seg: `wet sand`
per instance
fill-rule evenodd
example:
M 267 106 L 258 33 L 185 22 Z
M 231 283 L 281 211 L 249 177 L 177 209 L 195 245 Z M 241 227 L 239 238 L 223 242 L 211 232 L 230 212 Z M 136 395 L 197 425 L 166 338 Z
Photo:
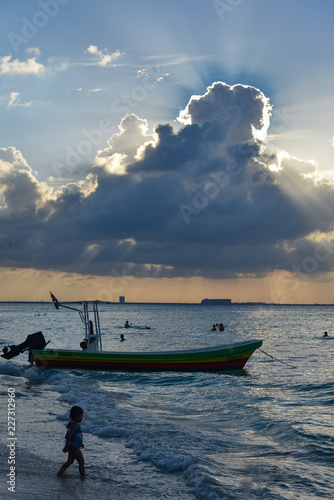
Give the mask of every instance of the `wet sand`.
M 14 498 L 20 500 L 44 500 L 48 499 L 57 500 L 71 499 L 90 500 L 106 500 L 112 498 L 115 500 L 123 499 L 128 500 L 134 499 L 132 490 L 134 485 L 125 485 L 112 478 L 107 476 L 102 478 L 95 475 L 94 467 L 91 467 L 84 479 L 80 477 L 77 465 L 73 464 L 68 470 L 64 476 L 60 477 L 56 476 L 61 464 L 59 461 L 41 459 L 23 449 L 17 448 L 15 460 L 15 492 L 7 490 L 11 486 L 7 482 L 10 465 L 8 463 L 8 456 L 6 448 L 7 443 L 3 443 L 6 445 L 0 448 L 0 473 L 1 477 L 0 486 L 0 498 Z M 143 496 L 148 493 L 143 492 Z

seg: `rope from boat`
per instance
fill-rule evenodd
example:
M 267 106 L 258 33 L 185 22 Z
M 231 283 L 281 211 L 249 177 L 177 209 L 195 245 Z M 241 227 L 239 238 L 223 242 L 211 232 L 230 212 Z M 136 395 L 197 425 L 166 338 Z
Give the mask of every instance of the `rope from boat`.
M 269 357 L 274 361 L 275 360 L 283 364 L 285 364 L 290 367 L 295 369 L 297 367 L 295 366 L 294 366 L 286 362 L 274 357 L 267 353 L 263 350 L 261 348 L 257 349 L 259 350 L 263 353 L 267 355 Z

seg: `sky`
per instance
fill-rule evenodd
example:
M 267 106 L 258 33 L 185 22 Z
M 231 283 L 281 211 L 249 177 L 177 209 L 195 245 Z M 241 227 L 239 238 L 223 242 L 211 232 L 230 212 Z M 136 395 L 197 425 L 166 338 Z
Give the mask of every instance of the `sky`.
M 334 303 L 334 100 L 333 31 L 334 3 L 329 0 L 186 0 L 154 1 L 18 0 L 2 5 L 0 59 L 0 300 L 48 300 L 50 289 L 60 301 L 95 299 L 115 302 L 122 295 L 129 302 L 199 302 L 204 298 L 230 298 L 233 302 Z

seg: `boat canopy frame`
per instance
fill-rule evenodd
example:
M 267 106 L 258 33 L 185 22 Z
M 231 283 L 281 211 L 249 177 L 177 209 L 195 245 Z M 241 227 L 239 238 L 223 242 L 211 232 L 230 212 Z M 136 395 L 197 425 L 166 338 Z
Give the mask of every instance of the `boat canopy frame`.
M 98 307 L 97 301 L 86 301 L 82 303 L 83 305 L 83 310 L 75 307 L 69 306 L 59 302 L 54 306 L 57 308 L 62 307 L 71 310 L 77 311 L 85 327 L 85 338 L 84 342 L 86 346 L 83 351 L 90 352 L 102 352 L 102 346 L 101 331 Z M 90 319 L 91 316 L 94 319 Z

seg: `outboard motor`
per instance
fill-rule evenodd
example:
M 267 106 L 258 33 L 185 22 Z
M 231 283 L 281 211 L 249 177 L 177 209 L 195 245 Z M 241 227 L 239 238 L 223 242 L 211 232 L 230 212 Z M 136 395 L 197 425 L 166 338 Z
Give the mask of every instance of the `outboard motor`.
M 43 333 L 41 331 L 27 336 L 27 339 L 22 343 L 18 345 L 13 345 L 8 347 L 4 347 L 1 356 L 8 360 L 19 355 L 20 354 L 29 349 L 31 351 L 37 349 L 44 349 L 47 344 L 44 337 Z

